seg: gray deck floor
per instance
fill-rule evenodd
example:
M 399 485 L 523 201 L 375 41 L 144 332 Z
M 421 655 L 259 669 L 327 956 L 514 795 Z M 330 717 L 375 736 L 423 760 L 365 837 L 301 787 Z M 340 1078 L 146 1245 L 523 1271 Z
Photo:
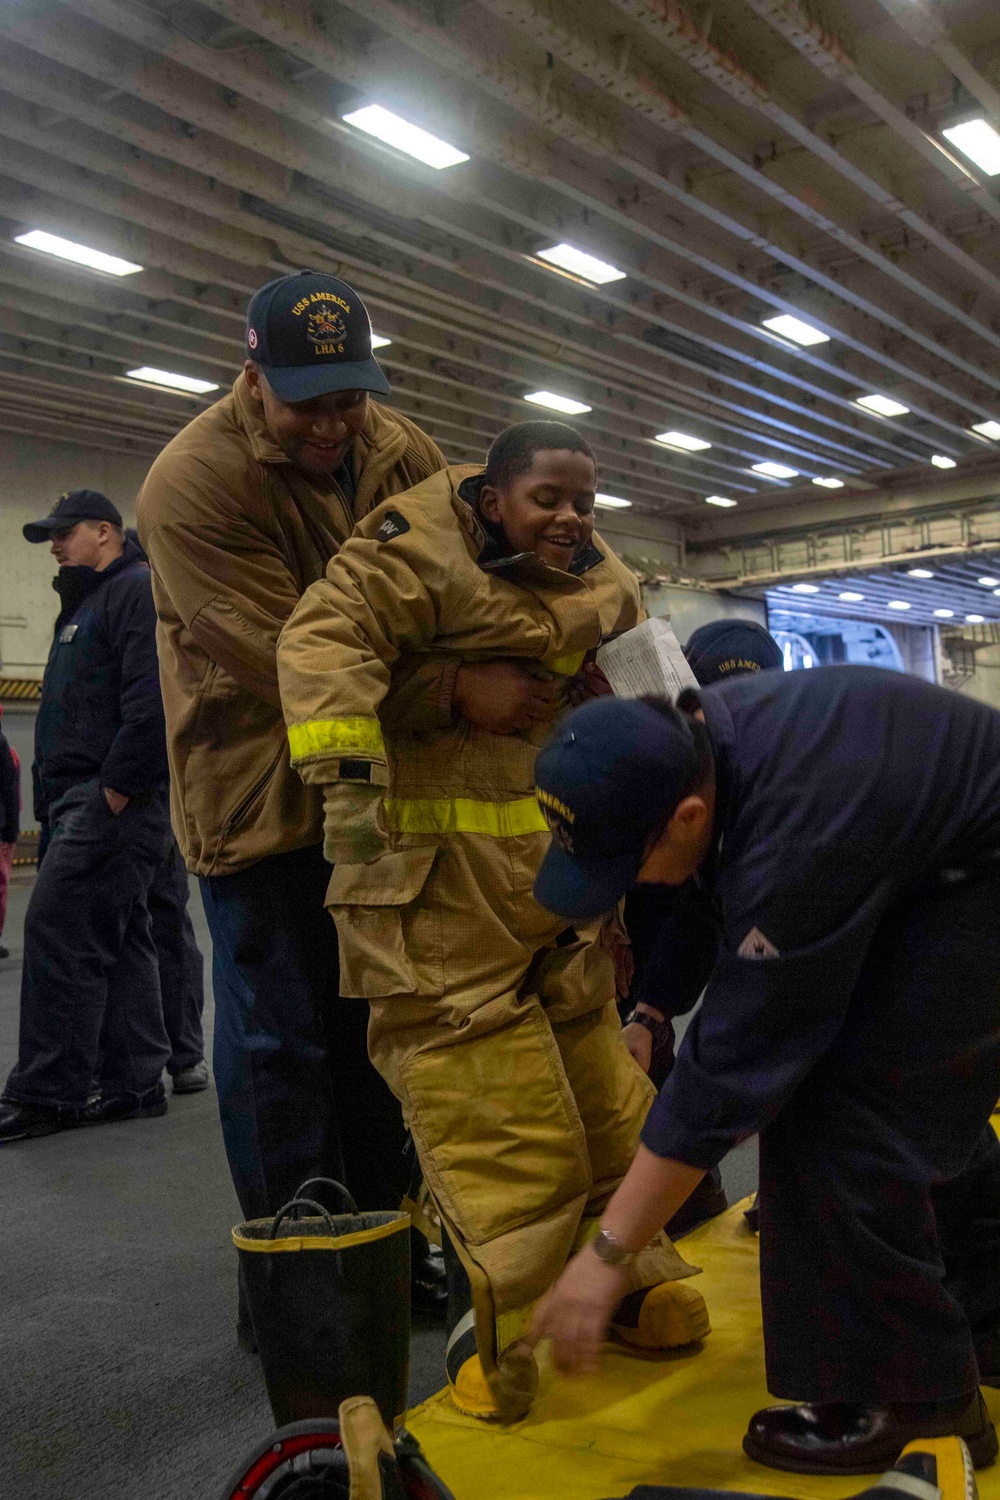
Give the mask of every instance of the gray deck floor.
M 167 1117 L 59 1135 L 0 1148 L 0 1493 L 11 1500 L 214 1500 L 230 1468 L 272 1425 L 257 1359 L 239 1352 L 234 1336 L 235 1269 L 229 1229 L 240 1218 L 221 1143 L 214 1091 L 173 1100 Z M 21 882 L 12 889 L 5 940 L 12 957 L 0 963 L 0 1082 L 16 1056 L 22 926 L 31 885 Z M 443 1333 L 437 1325 L 415 1325 L 411 1358 L 411 1401 L 422 1400 L 442 1384 Z M 724 1165 L 731 1197 L 752 1190 L 756 1156 L 748 1144 Z M 192 910 L 203 951 L 211 951 L 197 890 L 193 889 Z M 212 1033 L 209 995 L 205 1032 Z

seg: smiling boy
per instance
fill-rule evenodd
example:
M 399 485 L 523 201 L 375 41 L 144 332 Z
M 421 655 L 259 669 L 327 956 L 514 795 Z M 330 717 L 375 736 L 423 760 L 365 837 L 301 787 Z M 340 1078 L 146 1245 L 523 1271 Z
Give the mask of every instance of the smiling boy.
M 653 1091 L 626 1051 L 618 1022 L 612 961 L 600 944 L 601 919 L 571 927 L 536 904 L 531 889 L 550 837 L 533 795 L 535 756 L 549 726 L 538 722 L 506 735 L 459 720 L 419 737 L 392 730 L 378 718 L 382 700 L 401 675 L 442 654 L 457 662 L 519 659 L 560 691 L 600 643 L 634 626 L 643 615 L 636 580 L 594 533 L 596 469 L 592 453 L 575 428 L 533 421 L 509 428 L 494 442 L 483 473 L 476 465 L 451 468 L 374 510 L 302 598 L 279 639 L 279 676 L 293 762 L 306 782 L 325 787 L 327 855 L 337 863 L 327 896 L 340 937 L 343 993 L 370 1001 L 370 1055 L 403 1106 L 435 1204 L 471 1286 L 472 1310 L 453 1325 L 447 1362 L 455 1403 L 478 1416 L 520 1417 L 531 1401 L 534 1369 L 518 1342 L 532 1304 L 608 1201 L 634 1149 Z M 667 1242 L 658 1238 L 640 1258 L 614 1321 L 619 1339 L 651 1349 L 691 1342 L 709 1329 L 703 1300 L 678 1279 L 693 1274 Z

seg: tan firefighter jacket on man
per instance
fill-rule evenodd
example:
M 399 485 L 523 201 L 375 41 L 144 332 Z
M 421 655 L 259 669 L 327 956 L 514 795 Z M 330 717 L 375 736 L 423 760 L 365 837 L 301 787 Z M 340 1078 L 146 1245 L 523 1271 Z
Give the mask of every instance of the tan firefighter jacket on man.
M 279 640 L 279 675 L 293 763 L 310 786 L 345 778 L 382 783 L 391 850 L 368 864 L 337 865 L 327 895 L 340 938 L 342 994 L 369 999 L 372 1059 L 401 1101 L 430 1191 L 472 1284 L 478 1354 L 497 1406 L 508 1416 L 520 1415 L 530 1399 L 505 1386 L 502 1355 L 522 1333 L 532 1302 L 547 1288 L 630 1164 L 654 1089 L 627 1053 L 617 1015 L 612 961 L 599 942 L 600 922 L 571 928 L 535 903 L 532 884 L 551 837 L 533 795 L 533 759 L 548 730 L 500 737 L 459 720 L 424 736 L 395 733 L 378 716 L 394 670 L 447 653 L 468 660 L 518 657 L 568 679 L 602 641 L 634 626 L 642 616 L 638 584 L 596 535 L 566 573 L 527 553 L 510 557 L 496 532 L 478 519 L 479 471 L 468 465 L 446 470 L 372 512 L 296 607 Z M 667 1241 L 638 1257 L 636 1288 L 692 1274 Z
M 154 463 L 137 499 L 138 533 L 151 562 L 170 765 L 172 821 L 189 869 L 199 875 L 227 875 L 269 855 L 322 842 L 322 799 L 290 770 L 274 653 L 279 633 L 305 587 L 321 577 L 327 562 L 354 529 L 356 518 L 443 467 L 444 457 L 429 438 L 403 417 L 369 400 L 367 420 L 350 453 L 356 495 L 351 506 L 335 484 L 320 489 L 286 457 L 270 436 L 242 374 L 231 391 L 174 437 Z M 415 711 L 433 713 L 436 682 L 425 678 Z

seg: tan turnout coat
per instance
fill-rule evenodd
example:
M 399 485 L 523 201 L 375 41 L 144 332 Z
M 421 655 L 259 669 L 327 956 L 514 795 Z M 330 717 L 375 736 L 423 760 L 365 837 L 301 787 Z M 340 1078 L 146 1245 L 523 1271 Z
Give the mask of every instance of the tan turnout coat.
M 188 867 L 198 875 L 228 874 L 264 857 L 319 842 L 323 836 L 321 799 L 291 770 L 279 697 L 275 652 L 279 632 L 306 588 L 322 576 L 327 563 L 363 516 L 388 497 L 407 490 L 443 466 L 444 458 L 433 442 L 408 420 L 370 401 L 366 423 L 350 454 L 356 491 L 352 508 L 335 484 L 321 490 L 273 444 L 242 374 L 230 393 L 190 423 L 157 457 L 137 499 L 139 536 L 151 562 L 158 617 L 158 644 L 171 773 L 172 819 Z
M 653 1089 L 625 1048 L 616 1009 L 612 962 L 599 941 L 600 922 L 570 926 L 535 903 L 532 884 L 550 837 L 533 793 L 535 753 L 549 731 L 499 736 L 457 718 L 425 734 L 404 733 L 386 720 L 381 705 L 395 673 L 433 659 L 520 657 L 539 669 L 569 678 L 600 642 L 636 625 L 642 614 L 638 585 L 597 535 L 566 573 L 530 555 L 505 556 L 467 501 L 475 468 L 450 468 L 369 514 L 296 607 L 278 642 L 279 673 L 293 762 L 310 784 L 349 779 L 382 783 L 392 850 L 369 864 L 336 866 L 327 897 L 340 937 L 342 994 L 370 1000 L 370 1056 L 402 1103 L 430 1190 L 472 1285 L 478 1353 L 496 1400 L 507 1416 L 521 1415 L 528 1398 L 501 1355 L 517 1338 L 534 1300 L 557 1274 L 588 1220 L 600 1212 L 632 1160 Z M 642 1287 L 692 1273 L 667 1243 L 636 1263 Z

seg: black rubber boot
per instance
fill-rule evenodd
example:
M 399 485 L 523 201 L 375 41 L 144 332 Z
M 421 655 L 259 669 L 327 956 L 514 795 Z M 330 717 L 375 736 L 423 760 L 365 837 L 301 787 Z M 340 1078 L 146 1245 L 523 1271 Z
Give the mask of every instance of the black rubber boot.
M 409 1361 L 409 1219 L 401 1212 L 359 1212 L 345 1188 L 324 1179 L 313 1179 L 273 1218 L 250 1221 L 234 1229 L 248 1308 L 276 1424 L 336 1415 L 341 1402 L 356 1396 L 372 1396 L 390 1430 L 405 1412 Z M 331 1215 L 310 1193 L 335 1191 L 350 1211 Z

